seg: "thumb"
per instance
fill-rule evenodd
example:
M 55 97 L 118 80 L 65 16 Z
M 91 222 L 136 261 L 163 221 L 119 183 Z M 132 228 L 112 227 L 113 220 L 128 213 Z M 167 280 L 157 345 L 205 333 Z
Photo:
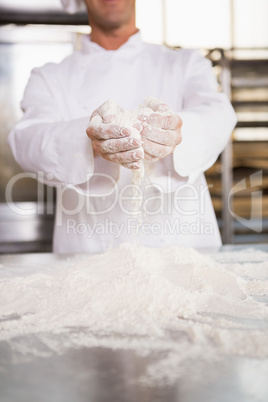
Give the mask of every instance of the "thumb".
M 167 104 L 151 96 L 150 96 L 145 99 L 145 101 L 142 107 L 147 107 L 151 109 L 155 112 L 165 113 L 166 112 L 171 112 L 171 110 Z

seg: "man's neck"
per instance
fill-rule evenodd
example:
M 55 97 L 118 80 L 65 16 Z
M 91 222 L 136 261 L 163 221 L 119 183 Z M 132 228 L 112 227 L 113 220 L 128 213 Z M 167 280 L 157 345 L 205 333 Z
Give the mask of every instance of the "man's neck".
M 125 42 L 126 43 L 129 38 L 139 30 L 134 26 L 130 28 L 125 29 L 125 27 L 121 27 L 117 29 L 109 30 L 103 31 L 105 30 L 100 29 L 97 27 L 92 26 L 91 39 L 91 41 L 96 43 L 102 47 L 107 50 L 115 50 L 122 46 Z

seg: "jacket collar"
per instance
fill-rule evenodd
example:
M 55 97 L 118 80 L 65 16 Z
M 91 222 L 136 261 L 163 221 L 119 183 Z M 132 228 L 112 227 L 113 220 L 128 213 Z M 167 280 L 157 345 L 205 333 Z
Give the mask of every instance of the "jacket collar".
M 102 47 L 96 43 L 91 41 L 90 35 L 86 35 L 82 37 L 81 50 L 84 53 L 114 52 L 123 49 L 137 48 L 141 46 L 142 43 L 140 31 L 138 31 L 138 32 L 132 35 L 119 49 L 115 50 L 107 50 Z

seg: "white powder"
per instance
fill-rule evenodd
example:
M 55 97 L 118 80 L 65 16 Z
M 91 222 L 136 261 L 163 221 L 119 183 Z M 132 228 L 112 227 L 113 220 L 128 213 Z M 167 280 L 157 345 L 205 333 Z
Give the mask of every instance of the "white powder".
M 103 121 L 102 117 L 106 118 L 109 117 L 109 123 L 112 124 L 117 125 L 121 128 L 126 128 L 130 131 L 132 139 L 133 138 L 141 139 L 140 131 L 134 127 L 136 124 L 140 124 L 138 117 L 142 115 L 144 116 L 148 116 L 155 112 L 153 111 L 157 106 L 161 109 L 157 113 L 163 116 L 169 115 L 172 111 L 168 109 L 166 105 L 164 105 L 157 99 L 153 97 L 149 96 L 145 100 L 143 104 L 138 108 L 131 111 L 127 110 L 123 110 L 117 103 L 112 100 L 108 100 L 101 105 L 98 110 L 99 114 L 93 117 L 90 123 L 97 128 Z M 144 165 L 141 169 L 133 170 L 133 177 L 132 184 L 138 186 L 141 184 L 143 178 L 144 170 Z
M 131 135 L 138 138 L 138 130 L 132 126 L 139 123 L 138 117 L 141 115 L 148 116 L 155 112 L 154 111 L 153 108 L 159 107 L 161 109 L 156 113 L 164 116 L 168 115 L 173 112 L 166 107 L 165 108 L 161 108 L 162 103 L 157 99 L 153 97 L 148 96 L 143 103 L 138 108 L 131 111 L 125 110 L 115 102 L 110 99 L 102 104 L 98 109 L 99 114 L 93 117 L 91 123 L 96 126 L 103 122 L 102 115 L 104 118 L 111 117 L 109 123 L 117 125 L 123 128 L 127 128 L 131 131 Z
M 244 263 L 216 262 L 214 258 L 200 254 L 194 250 L 186 248 L 166 247 L 162 249 L 151 249 L 124 243 L 118 249 L 109 250 L 103 254 L 92 256 L 75 256 L 66 261 L 58 262 L 53 265 L 42 265 L 37 269 L 28 265 L 15 270 L 10 266 L 5 266 L 0 269 L 0 340 L 8 341 L 19 359 L 32 354 L 44 356 L 54 353 L 63 353 L 66 349 L 83 346 L 133 350 L 142 356 L 161 351 L 162 357 L 147 367 L 147 371 L 140 380 L 161 383 L 171 383 L 174 379 L 173 366 L 180 367 L 189 359 L 198 358 L 217 359 L 218 353 L 246 356 L 253 358 L 268 358 L 268 278 L 267 265 L 268 255 L 264 253 L 262 262 L 258 262 L 258 279 L 253 278 L 255 263 L 247 264 L 246 271 L 250 271 L 253 276 L 245 275 Z M 40 345 L 30 347 L 28 343 L 31 335 L 40 340 Z
M 105 118 L 110 117 L 109 124 L 113 124 L 123 128 L 127 128 L 131 131 L 131 136 L 137 138 L 141 138 L 137 129 L 133 127 L 137 122 L 136 114 L 135 112 L 125 111 L 118 105 L 112 100 L 108 100 L 101 105 L 98 110 L 99 110 L 100 115 L 94 116 L 91 122 L 97 128 L 103 121 L 102 116 Z
M 157 115 L 158 114 L 165 116 L 169 115 L 173 113 L 168 107 L 156 98 L 148 96 L 140 107 L 131 111 L 122 109 L 117 103 L 110 99 L 102 104 L 98 109 L 99 114 L 94 116 L 91 121 L 91 124 L 97 128 L 103 122 L 103 118 L 109 118 L 109 123 L 116 125 L 123 129 L 125 128 L 129 130 L 132 138 L 142 139 L 140 133 L 134 126 L 139 123 L 138 117 L 142 115 L 145 116 L 150 116 L 157 107 L 158 109 Z M 144 180 L 145 169 L 148 165 L 143 163 L 140 169 L 132 169 L 132 179 L 131 183 L 132 187 L 130 195 L 133 198 L 130 207 L 130 211 L 136 212 L 138 223 L 142 224 L 141 204 L 142 206 L 142 197 L 136 197 L 139 192 L 138 188 L 142 186 L 143 178 Z

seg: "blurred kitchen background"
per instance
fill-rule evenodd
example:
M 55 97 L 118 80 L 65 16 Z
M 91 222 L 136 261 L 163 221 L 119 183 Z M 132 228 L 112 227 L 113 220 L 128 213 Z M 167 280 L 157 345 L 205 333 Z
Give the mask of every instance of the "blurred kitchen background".
M 224 244 L 264 243 L 268 241 L 268 22 L 268 0 L 137 0 L 137 24 L 144 40 L 177 48 L 184 47 L 197 48 L 212 61 L 220 87 L 230 98 L 237 113 L 238 123 L 229 145 L 214 165 L 206 173 Z M 40 186 L 33 177 L 21 177 L 21 170 L 14 160 L 7 143 L 7 135 L 22 115 L 20 103 L 31 69 L 50 61 L 58 62 L 80 45 L 81 35 L 89 33 L 86 13 L 68 14 L 63 11 L 59 0 L 0 0 L 0 205 L 0 253 L 13 252 L 30 252 L 51 251 L 51 240 L 53 227 L 55 194 L 52 188 Z M 13 209 L 7 205 L 6 196 L 13 198 Z

